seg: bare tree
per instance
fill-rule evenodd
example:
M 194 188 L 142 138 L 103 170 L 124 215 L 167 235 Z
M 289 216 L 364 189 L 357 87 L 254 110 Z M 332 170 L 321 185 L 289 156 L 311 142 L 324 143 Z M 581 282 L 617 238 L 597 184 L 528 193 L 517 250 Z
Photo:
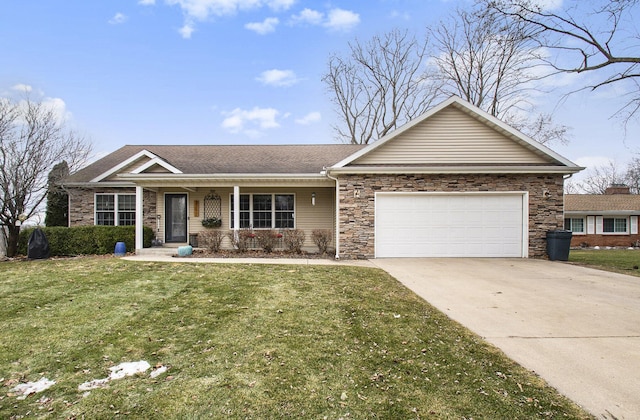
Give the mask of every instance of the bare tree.
M 7 257 L 16 255 L 21 222 L 37 215 L 46 196 L 48 173 L 56 163 L 66 160 L 72 170 L 85 162 L 91 148 L 87 141 L 66 128 L 54 109 L 41 102 L 36 102 L 27 97 L 22 100 L 16 101 L 0 97 L 0 225 L 5 225 L 8 232 L 7 243 Z
M 540 80 L 547 75 L 542 70 L 543 62 L 540 48 L 533 38 L 531 29 L 529 25 L 481 10 L 470 11 L 459 9 L 447 19 L 429 30 L 436 54 L 432 59 L 442 84 L 441 89 L 445 95 L 458 95 L 494 116 L 499 118 L 542 143 L 558 142 L 566 142 L 567 127 L 554 124 L 550 114 L 540 114 L 532 118 L 536 114 L 532 98 L 541 95 Z
M 389 132 L 423 113 L 429 108 L 437 94 L 437 89 L 433 88 L 424 73 L 424 65 L 428 43 L 409 34 L 409 32 L 396 29 L 383 35 L 373 37 L 369 42 L 362 43 L 357 40 L 349 44 L 350 53 L 346 58 L 335 54 L 329 58 L 328 71 L 322 78 L 333 95 L 333 101 L 341 118 L 341 123 L 334 127 L 337 135 L 341 140 L 355 144 L 365 144 L 384 136 Z
M 629 92 L 626 101 L 618 112 L 626 122 L 640 110 L 640 55 L 640 39 L 636 25 L 637 17 L 633 15 L 637 10 L 639 0 L 600 0 L 586 1 L 570 0 L 565 8 L 557 12 L 544 7 L 542 2 L 534 0 L 480 0 L 489 12 L 493 12 L 529 27 L 536 42 L 541 46 L 559 52 L 546 62 L 558 72 L 571 73 L 593 72 L 600 77 L 596 82 L 585 87 L 594 90 L 610 84 L 628 82 Z
M 590 194 L 604 194 L 607 188 L 616 184 L 627 184 L 627 175 L 626 171 L 620 169 L 618 165 L 613 161 L 609 161 L 607 164 L 600 166 L 588 169 L 586 178 L 579 182 L 574 183 L 571 188 L 575 193 Z
M 634 157 L 628 165 L 626 170 L 625 183 L 630 187 L 630 191 L 634 194 L 640 194 L 640 157 Z

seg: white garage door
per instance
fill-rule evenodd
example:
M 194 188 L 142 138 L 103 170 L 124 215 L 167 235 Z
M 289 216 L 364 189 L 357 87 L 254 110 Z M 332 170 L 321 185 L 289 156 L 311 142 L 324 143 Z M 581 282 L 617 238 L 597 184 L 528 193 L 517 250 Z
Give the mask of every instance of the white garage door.
M 376 257 L 527 257 L 527 248 L 524 244 L 528 241 L 525 225 L 527 218 L 525 201 L 526 195 L 522 193 L 493 194 L 489 193 L 465 193 L 449 194 L 427 193 L 377 193 L 376 197 L 375 224 L 375 235 Z

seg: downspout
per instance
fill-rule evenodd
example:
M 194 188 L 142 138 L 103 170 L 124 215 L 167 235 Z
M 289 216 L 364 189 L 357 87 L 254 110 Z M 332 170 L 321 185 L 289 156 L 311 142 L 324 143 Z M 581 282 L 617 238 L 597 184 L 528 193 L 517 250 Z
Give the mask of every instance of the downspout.
M 336 221 L 335 232 L 335 258 L 336 260 L 340 259 L 340 195 L 339 180 L 336 178 L 331 176 L 328 171 L 326 167 L 323 170 L 325 176 L 330 179 L 334 181 L 336 186 L 335 189 L 335 217 Z

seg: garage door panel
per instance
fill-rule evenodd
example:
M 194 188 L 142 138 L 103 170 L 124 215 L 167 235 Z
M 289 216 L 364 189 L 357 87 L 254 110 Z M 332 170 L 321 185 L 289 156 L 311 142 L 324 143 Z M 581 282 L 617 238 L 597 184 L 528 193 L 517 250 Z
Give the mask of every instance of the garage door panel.
M 523 218 L 523 194 L 453 194 L 449 195 L 392 193 L 376 195 L 376 257 L 523 257 Z

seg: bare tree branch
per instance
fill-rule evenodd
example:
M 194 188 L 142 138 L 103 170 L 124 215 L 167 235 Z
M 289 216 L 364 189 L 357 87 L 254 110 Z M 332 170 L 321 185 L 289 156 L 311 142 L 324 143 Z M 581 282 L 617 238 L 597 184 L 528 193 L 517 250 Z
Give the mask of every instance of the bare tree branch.
M 442 90 L 445 95 L 458 95 L 494 116 L 503 120 L 541 143 L 566 142 L 567 127 L 554 125 L 551 115 L 541 114 L 535 118 L 530 117 L 535 113 L 531 98 L 541 93 L 539 81 L 547 76 L 540 68 L 544 63 L 538 43 L 532 37 L 533 33 L 528 25 L 516 22 L 494 13 L 487 13 L 483 10 L 469 11 L 458 9 L 447 19 L 429 30 L 437 54 L 432 59 L 442 84 Z
M 565 9 L 557 12 L 545 9 L 539 1 L 531 0 L 479 0 L 489 13 L 497 14 L 529 27 L 536 42 L 542 47 L 558 51 L 554 58 L 546 60 L 547 64 L 557 71 L 565 73 L 576 73 L 593 72 L 601 79 L 587 87 L 593 90 L 615 83 L 622 83 L 637 80 L 640 76 L 640 39 L 636 25 L 638 0 L 608 0 L 586 1 L 571 0 Z M 632 98 L 617 114 L 622 116 L 625 122 L 637 113 L 640 99 L 640 91 L 636 82 L 629 94 Z
M 366 144 L 383 136 L 392 130 L 409 121 L 427 110 L 437 94 L 437 89 L 430 86 L 429 81 L 425 76 L 423 66 L 426 56 L 427 42 L 418 40 L 407 31 L 394 30 L 386 34 L 374 37 L 366 43 L 362 43 L 357 40 L 349 44 L 350 53 L 346 58 L 335 54 L 329 58 L 328 71 L 323 77 L 328 89 L 333 95 L 333 101 L 341 120 L 334 128 L 339 138 L 344 141 L 356 144 Z

